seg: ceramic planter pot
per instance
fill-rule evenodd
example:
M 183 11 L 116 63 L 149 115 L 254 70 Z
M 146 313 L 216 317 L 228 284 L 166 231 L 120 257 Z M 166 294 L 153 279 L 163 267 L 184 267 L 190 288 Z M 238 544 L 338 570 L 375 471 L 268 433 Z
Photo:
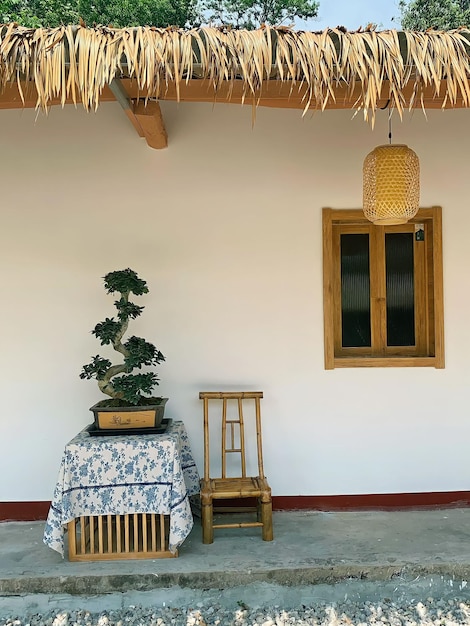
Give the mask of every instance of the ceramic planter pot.
M 119 429 L 158 428 L 162 421 L 164 415 L 165 405 L 169 398 L 161 398 L 159 404 L 151 404 L 143 406 L 102 406 L 103 401 L 99 402 L 90 408 L 94 415 L 96 429 L 110 429 L 114 430 Z

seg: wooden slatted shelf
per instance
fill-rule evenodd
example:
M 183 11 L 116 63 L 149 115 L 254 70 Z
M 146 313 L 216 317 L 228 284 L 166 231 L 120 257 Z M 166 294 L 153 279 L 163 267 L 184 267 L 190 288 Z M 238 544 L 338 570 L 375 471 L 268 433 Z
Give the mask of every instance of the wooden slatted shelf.
M 173 553 L 169 551 L 169 516 L 152 513 L 93 516 L 82 516 L 68 523 L 68 552 L 70 561 L 93 561 L 106 560 L 171 558 L 179 556 L 177 552 Z

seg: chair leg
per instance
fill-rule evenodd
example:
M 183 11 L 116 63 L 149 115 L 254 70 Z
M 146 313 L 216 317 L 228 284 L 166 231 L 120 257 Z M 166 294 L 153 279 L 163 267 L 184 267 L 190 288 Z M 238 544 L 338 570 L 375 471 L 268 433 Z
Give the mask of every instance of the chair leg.
M 260 501 L 261 514 L 262 530 L 262 539 L 265 541 L 273 541 L 273 534 L 272 511 L 272 503 L 271 499 L 267 502 Z
M 213 543 L 214 539 L 213 520 L 213 506 L 212 501 L 209 503 L 202 503 L 201 514 L 203 544 L 209 544 Z

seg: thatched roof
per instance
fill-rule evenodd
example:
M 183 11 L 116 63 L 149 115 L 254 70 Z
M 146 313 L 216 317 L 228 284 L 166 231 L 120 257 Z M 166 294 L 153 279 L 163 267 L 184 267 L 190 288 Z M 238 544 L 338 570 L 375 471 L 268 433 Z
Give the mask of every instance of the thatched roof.
M 327 108 L 338 96 L 338 87 L 350 107 L 361 110 L 372 119 L 380 99 L 387 98 L 388 104 L 401 114 L 405 109 L 423 105 L 423 93 L 431 89 L 434 96 L 442 98 L 443 106 L 470 106 L 470 31 L 465 29 L 445 32 L 348 31 L 338 28 L 315 33 L 268 27 L 253 31 L 206 28 L 190 30 L 142 27 L 121 29 L 102 27 L 65 26 L 53 29 L 29 29 L 13 24 L 0 25 L 0 87 L 3 91 L 11 81 L 17 81 L 21 95 L 25 84 L 34 83 L 37 93 L 37 106 L 46 109 L 53 100 L 80 102 L 88 109 L 97 108 L 104 87 L 116 78 L 134 79 L 139 96 L 146 98 L 164 98 L 169 87 L 176 89 L 176 98 L 186 80 L 203 80 L 216 97 L 222 90 L 229 99 L 235 85 L 242 85 L 242 97 L 257 102 L 269 80 L 289 85 L 290 94 L 301 94 L 303 110 Z

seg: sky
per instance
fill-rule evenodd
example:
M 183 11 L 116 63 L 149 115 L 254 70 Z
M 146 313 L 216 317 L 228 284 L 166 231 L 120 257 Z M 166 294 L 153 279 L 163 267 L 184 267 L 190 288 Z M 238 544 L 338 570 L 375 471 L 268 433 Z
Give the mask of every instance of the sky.
M 305 21 L 299 20 L 296 24 L 296 29 L 314 30 L 322 30 L 327 27 L 345 26 L 349 31 L 355 31 L 361 26 L 365 27 L 371 22 L 377 24 L 377 30 L 394 29 L 399 29 L 400 25 L 399 19 L 400 13 L 398 6 L 398 0 L 319 0 L 319 10 L 317 19 Z

